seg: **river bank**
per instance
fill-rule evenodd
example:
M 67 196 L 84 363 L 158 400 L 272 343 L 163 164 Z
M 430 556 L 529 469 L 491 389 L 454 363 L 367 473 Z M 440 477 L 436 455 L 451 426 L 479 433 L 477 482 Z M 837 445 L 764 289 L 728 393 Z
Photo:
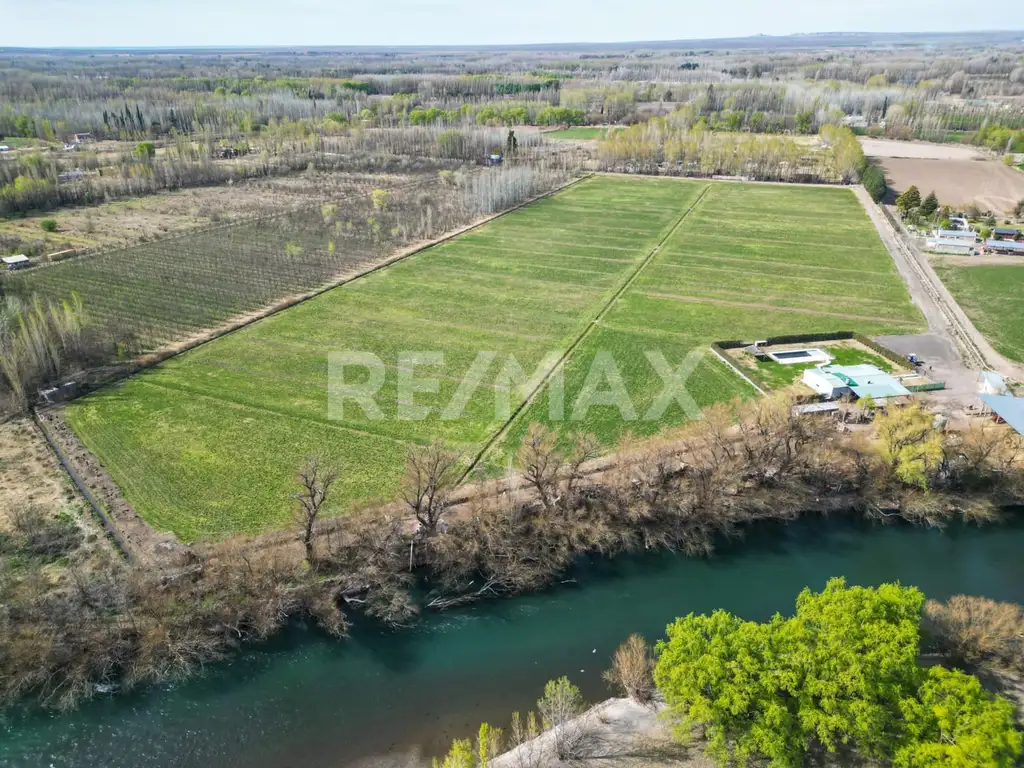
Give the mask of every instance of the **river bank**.
M 350 638 L 338 643 L 310 628 L 292 624 L 284 634 L 229 661 L 208 666 L 200 677 L 177 685 L 159 685 L 90 702 L 67 715 L 12 713 L 0 722 L 0 764 L 13 768 L 170 767 L 321 768 L 401 764 L 445 752 L 452 739 L 471 736 L 482 720 L 503 727 L 513 710 L 530 710 L 546 681 L 567 674 L 591 702 L 609 696 L 600 676 L 616 646 L 633 630 L 655 641 L 676 616 L 722 608 L 756 621 L 791 609 L 794 594 L 807 585 L 819 590 L 829 577 L 843 575 L 854 585 L 898 581 L 919 586 L 930 598 L 943 599 L 962 592 L 1024 603 L 1024 520 L 1016 513 L 1005 525 L 982 528 L 953 525 L 944 532 L 902 524 L 880 525 L 846 517 L 763 524 L 751 528 L 743 540 L 719 541 L 714 557 L 696 558 L 667 553 L 580 560 L 568 576 L 575 580 L 529 596 L 484 602 L 427 617 L 409 630 L 394 630 L 360 619 L 353 623 Z

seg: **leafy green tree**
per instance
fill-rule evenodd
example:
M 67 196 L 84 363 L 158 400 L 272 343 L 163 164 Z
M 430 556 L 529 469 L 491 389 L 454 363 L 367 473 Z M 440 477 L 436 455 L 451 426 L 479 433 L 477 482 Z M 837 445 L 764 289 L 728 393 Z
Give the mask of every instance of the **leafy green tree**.
M 813 132 L 814 113 L 809 110 L 796 113 L 795 120 L 795 125 L 797 133 L 804 134 L 809 134 Z
M 1016 205 L 1013 212 L 1015 217 L 1018 218 L 1024 217 L 1024 199 L 1021 199 Z
M 136 156 L 141 159 L 147 160 L 155 157 L 156 151 L 153 142 L 140 142 L 136 147 L 135 152 Z
M 894 760 L 896 768 L 940 767 L 959 768 L 1012 768 L 1022 753 L 1022 734 L 1015 729 L 1014 707 L 1009 701 L 984 691 L 978 679 L 961 672 L 932 666 L 915 697 L 903 701 L 902 708 L 907 734 L 906 743 L 897 750 Z
M 51 218 L 47 218 L 40 221 L 40 225 L 42 230 L 48 233 L 53 233 L 57 232 L 58 228 L 58 223 L 56 219 Z
M 930 479 L 934 470 L 943 459 L 942 436 L 934 426 L 934 416 L 918 402 L 901 408 L 891 408 L 884 414 L 875 419 L 875 432 L 881 454 L 892 470 L 903 482 L 925 489 L 929 486 Z
M 870 166 L 862 173 L 862 183 L 875 202 L 879 202 L 884 198 L 887 191 L 887 185 L 884 172 L 879 166 Z
M 546 684 L 542 698 L 537 701 L 537 709 L 541 715 L 543 724 L 546 729 L 561 725 L 577 716 L 586 710 L 586 702 L 577 686 L 571 683 L 566 676 L 551 681 Z
M 806 740 L 816 740 L 831 752 L 850 746 L 865 756 L 879 759 L 892 754 L 901 737 L 899 702 L 915 692 L 921 675 L 917 664 L 924 597 L 919 590 L 888 583 L 877 588 L 847 587 L 843 579 L 831 579 L 820 594 L 806 589 L 797 597 L 795 617 L 782 626 L 779 646 L 789 669 L 784 680 L 789 693 L 798 700 L 798 718 Z
M 939 203 L 935 192 L 933 191 L 921 202 L 921 214 L 926 217 L 932 217 L 938 209 Z
M 921 200 L 920 192 L 917 187 L 912 185 L 902 194 L 897 198 L 896 205 L 901 214 L 905 215 L 916 208 L 920 207 L 922 201 Z
M 842 579 L 832 579 L 819 594 L 805 589 L 797 599 L 795 616 L 787 619 L 777 615 L 765 624 L 744 621 L 723 611 L 699 616 L 692 614 L 667 627 L 667 639 L 658 644 L 654 679 L 679 725 L 680 736 L 702 727 L 707 743 L 707 753 L 721 765 L 765 759 L 778 768 L 803 765 L 812 747 L 830 751 L 855 750 L 867 757 L 887 760 L 906 740 L 901 703 L 916 694 L 922 674 L 917 664 L 923 596 L 917 589 L 886 584 L 878 588 L 848 587 Z
M 679 734 L 684 736 L 697 727 L 704 727 L 707 754 L 724 766 L 734 757 L 742 765 L 752 758 L 767 757 L 780 767 L 800 764 L 805 747 L 793 700 L 786 692 L 786 665 L 776 652 L 774 639 L 783 621 L 778 615 L 768 625 L 744 621 L 724 611 L 717 611 L 709 616 L 691 614 L 667 627 L 667 640 L 658 643 L 654 679 L 679 727 Z
M 432 768 L 476 768 L 477 763 L 472 744 L 469 740 L 455 740 L 446 756 L 440 761 L 435 758 L 432 762 Z

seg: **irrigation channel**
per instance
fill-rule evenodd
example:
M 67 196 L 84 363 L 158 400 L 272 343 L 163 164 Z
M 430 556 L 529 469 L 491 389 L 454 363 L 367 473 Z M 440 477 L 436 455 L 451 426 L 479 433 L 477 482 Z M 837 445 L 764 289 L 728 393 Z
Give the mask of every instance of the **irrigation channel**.
M 608 696 L 599 679 L 615 646 L 634 630 L 656 639 L 675 616 L 723 608 L 757 621 L 792 609 L 796 593 L 806 585 L 819 590 L 830 576 L 843 575 L 852 583 L 873 584 L 895 580 L 919 586 L 929 597 L 944 598 L 957 593 L 982 594 L 996 599 L 1024 601 L 1024 514 L 1022 509 L 1009 525 L 936 531 L 902 525 L 876 526 L 848 519 L 810 520 L 756 528 L 742 541 L 724 543 L 710 560 L 663 554 L 579 563 L 570 582 L 532 596 L 484 603 L 447 613 L 426 615 L 416 628 L 393 632 L 359 624 L 348 641 L 332 642 L 310 629 L 295 627 L 272 643 L 207 669 L 203 675 L 188 682 L 106 697 L 65 715 L 15 714 L 0 722 L 0 764 L 6 768 L 127 767 L 340 768 L 404 764 L 405 756 L 438 754 L 452 738 L 470 734 L 481 720 L 505 725 L 512 710 L 530 708 L 547 679 L 566 674 L 594 701 Z

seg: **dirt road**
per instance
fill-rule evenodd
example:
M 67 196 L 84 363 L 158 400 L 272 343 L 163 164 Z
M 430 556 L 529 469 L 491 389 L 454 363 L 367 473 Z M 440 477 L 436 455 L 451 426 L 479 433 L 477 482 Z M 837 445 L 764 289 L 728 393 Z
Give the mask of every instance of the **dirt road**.
M 1010 378 L 1024 378 L 1021 367 L 1003 358 L 977 330 L 938 277 L 925 255 L 919 251 L 898 221 L 894 224 L 873 201 L 863 187 L 857 187 L 855 191 L 893 258 L 915 304 L 920 308 L 928 323 L 929 332 L 915 337 L 887 337 L 884 342 L 907 355 L 912 352 L 923 356 L 927 365 L 938 366 L 941 377 L 947 382 L 947 390 L 938 397 L 955 400 L 965 406 L 973 405 L 976 389 L 977 373 L 981 370 L 994 370 Z

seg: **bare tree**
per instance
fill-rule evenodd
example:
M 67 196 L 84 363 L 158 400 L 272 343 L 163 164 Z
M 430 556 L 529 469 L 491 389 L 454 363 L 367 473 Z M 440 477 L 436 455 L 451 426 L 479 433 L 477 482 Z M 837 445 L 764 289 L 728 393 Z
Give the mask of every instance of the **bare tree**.
M 926 626 L 935 636 L 944 653 L 954 662 L 974 664 L 1019 671 L 1024 670 L 1024 611 L 1019 604 L 993 601 L 987 598 L 957 595 L 944 603 L 932 600 L 927 602 L 924 611 Z
M 317 520 L 328 498 L 331 489 L 338 477 L 338 470 L 330 465 L 323 456 L 308 456 L 298 473 L 298 482 L 302 489 L 293 496 L 299 502 L 296 511 L 296 519 L 302 527 L 302 540 L 305 548 L 306 558 L 310 566 L 316 567 L 316 558 L 314 537 Z
M 646 704 L 652 700 L 655 690 L 653 679 L 653 670 L 654 662 L 649 644 L 638 634 L 633 634 L 621 644 L 614 654 L 612 667 L 604 672 L 603 679 L 610 685 L 639 703 Z
M 516 455 L 525 480 L 536 492 L 545 509 L 549 510 L 557 501 L 557 484 L 564 462 L 563 456 L 556 448 L 557 435 L 542 424 L 534 423 L 529 426 L 528 431 Z
M 401 496 L 419 522 L 422 530 L 428 537 L 434 534 L 442 517 L 449 507 L 451 493 L 458 484 L 461 455 L 449 449 L 441 441 L 434 441 L 428 446 L 415 446 L 410 448 L 407 454 L 406 469 L 401 489 Z

